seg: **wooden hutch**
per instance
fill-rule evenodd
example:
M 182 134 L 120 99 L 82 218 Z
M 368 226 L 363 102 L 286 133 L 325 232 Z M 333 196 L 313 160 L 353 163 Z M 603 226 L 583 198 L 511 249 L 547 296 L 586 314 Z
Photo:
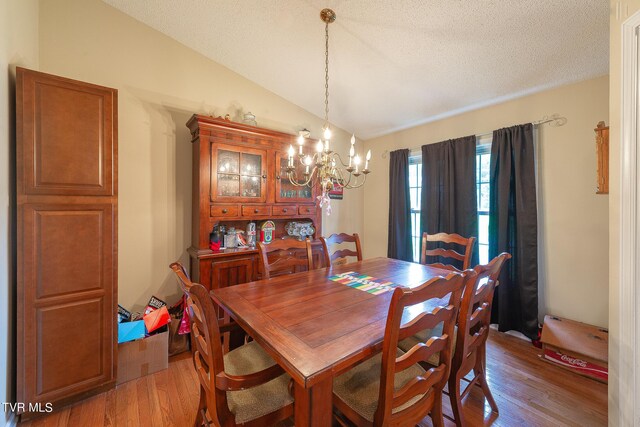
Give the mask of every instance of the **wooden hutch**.
M 212 251 L 209 247 L 210 234 L 215 224 L 222 224 L 244 230 L 249 222 L 256 221 L 258 240 L 260 224 L 267 220 L 272 220 L 276 226 L 274 238 L 286 237 L 285 225 L 292 221 L 312 222 L 315 229 L 314 239 L 321 235 L 321 210 L 316 204 L 317 190 L 309 187 L 296 187 L 286 178 L 287 152 L 290 144 L 296 147 L 296 136 L 209 116 L 193 115 L 185 125 L 190 129 L 193 155 L 192 245 L 189 249 L 192 279 L 210 289 L 228 286 L 260 279 L 258 252 L 256 248 L 240 248 Z M 314 243 L 314 262 L 321 263 L 321 245 Z M 314 144 L 307 143 L 305 149 L 311 151 Z

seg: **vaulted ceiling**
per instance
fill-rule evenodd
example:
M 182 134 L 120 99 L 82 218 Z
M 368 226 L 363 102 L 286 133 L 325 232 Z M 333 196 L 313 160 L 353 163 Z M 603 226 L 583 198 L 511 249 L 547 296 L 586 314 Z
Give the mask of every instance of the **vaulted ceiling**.
M 608 74 L 609 1 L 605 0 L 199 0 L 103 0 L 109 4 L 316 115 L 324 117 L 324 24 L 319 17 L 320 10 L 330 6 L 337 14 L 337 21 L 330 25 L 330 122 L 365 139 L 552 87 Z

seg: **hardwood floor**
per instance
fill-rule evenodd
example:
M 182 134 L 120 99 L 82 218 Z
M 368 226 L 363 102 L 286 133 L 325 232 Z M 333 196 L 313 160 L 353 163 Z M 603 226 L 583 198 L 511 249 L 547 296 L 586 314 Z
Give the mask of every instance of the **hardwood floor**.
M 607 422 L 607 385 L 579 376 L 540 360 L 538 356 L 539 350 L 522 340 L 491 330 L 487 351 L 488 366 L 487 371 L 488 380 L 495 399 L 500 409 L 500 415 L 492 414 L 479 389 L 474 389 L 464 401 L 465 415 L 470 426 L 605 426 Z M 115 389 L 61 410 L 48 416 L 20 424 L 21 427 L 132 426 L 168 426 L 187 427 L 192 425 L 198 401 L 198 389 L 190 354 L 183 354 L 171 360 L 170 369 L 123 384 Z M 447 398 L 445 397 L 445 414 L 452 414 Z M 431 426 L 430 422 L 426 419 L 421 426 Z M 455 425 L 447 420 L 446 426 Z

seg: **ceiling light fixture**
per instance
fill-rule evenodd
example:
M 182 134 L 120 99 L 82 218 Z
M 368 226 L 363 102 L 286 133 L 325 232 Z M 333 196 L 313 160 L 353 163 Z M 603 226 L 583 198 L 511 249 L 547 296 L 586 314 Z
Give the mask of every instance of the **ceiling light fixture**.
M 355 135 L 351 136 L 351 144 L 349 152 L 348 163 L 343 162 L 339 154 L 331 150 L 330 145 L 332 133 L 329 121 L 329 60 L 328 56 L 329 42 L 329 24 L 335 21 L 336 15 L 332 9 L 322 9 L 320 16 L 325 25 L 325 119 L 322 136 L 316 144 L 314 155 L 304 154 L 303 146 L 308 135 L 301 132 L 297 142 L 298 146 L 298 153 L 291 144 L 288 151 L 287 176 L 291 183 L 297 186 L 320 187 L 321 195 L 317 197 L 320 208 L 326 206 L 327 214 L 331 213 L 329 193 L 336 186 L 348 189 L 361 187 L 365 182 L 370 171 L 369 164 L 371 157 L 371 149 L 366 153 L 364 166 L 361 170 L 361 157 L 355 153 Z M 297 170 L 299 166 L 301 170 L 299 178 Z

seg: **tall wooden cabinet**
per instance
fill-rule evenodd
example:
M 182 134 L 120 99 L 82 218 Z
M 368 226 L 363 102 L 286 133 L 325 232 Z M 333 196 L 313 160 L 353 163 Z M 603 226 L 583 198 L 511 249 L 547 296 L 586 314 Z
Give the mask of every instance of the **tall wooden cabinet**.
M 16 168 L 17 200 L 17 402 L 52 403 L 54 408 L 113 386 L 116 380 L 117 230 L 117 90 L 18 68 L 16 94 L 17 125 Z M 23 419 L 32 415 L 26 412 Z
M 209 237 L 214 225 L 222 224 L 244 230 L 251 220 L 259 224 L 267 220 L 275 221 L 275 238 L 286 236 L 285 225 L 292 221 L 313 222 L 316 231 L 314 237 L 321 236 L 321 210 L 315 206 L 317 193 L 315 189 L 295 186 L 286 178 L 287 150 L 290 144 L 296 147 L 296 136 L 203 115 L 193 115 L 187 123 L 192 135 L 193 167 L 192 245 L 189 249 L 191 260 L 191 273 L 194 280 L 211 289 L 257 280 L 261 276 L 256 249 L 229 249 L 214 252 L 209 249 Z M 322 262 L 321 245 L 314 243 L 314 258 L 318 265 Z M 306 150 L 312 150 L 313 142 L 307 142 Z

